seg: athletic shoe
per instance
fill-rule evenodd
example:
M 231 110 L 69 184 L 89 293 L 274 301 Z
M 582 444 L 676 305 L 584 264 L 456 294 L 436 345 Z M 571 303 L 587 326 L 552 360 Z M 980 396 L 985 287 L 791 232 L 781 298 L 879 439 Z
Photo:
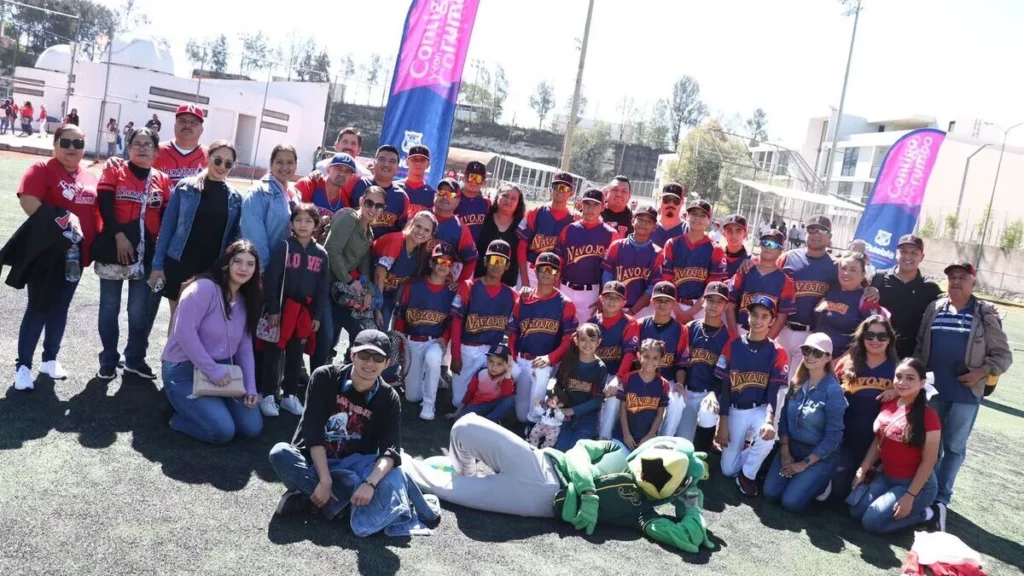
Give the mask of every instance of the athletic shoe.
M 307 496 L 296 490 L 292 490 L 284 493 L 281 497 L 277 506 L 275 513 L 284 516 L 288 516 L 303 512 L 308 510 L 310 502 Z
M 295 394 L 283 397 L 279 407 L 295 415 L 300 416 L 303 414 L 303 406 Z
M 431 421 L 435 420 L 435 410 L 425 407 L 421 411 L 419 416 L 422 420 Z
M 930 526 L 934 531 L 941 532 L 946 532 L 947 511 L 947 507 L 944 503 L 936 502 L 930 505 L 930 507 L 933 513 Z
M 264 397 L 260 403 L 260 410 L 265 417 L 276 417 L 280 414 L 278 406 L 273 395 L 269 395 Z
M 25 366 L 19 366 L 17 370 L 14 384 L 15 390 L 30 390 L 34 389 L 34 383 L 30 369 Z
M 831 494 L 832 490 L 832 482 L 830 481 L 825 488 L 819 495 L 815 497 L 815 500 L 822 502 L 827 500 Z
M 143 362 L 141 365 L 133 367 L 125 365 L 124 371 L 130 373 L 147 380 L 155 380 L 157 377 L 155 373 L 149 365 Z
M 68 378 L 68 374 L 59 361 L 55 360 L 44 362 L 40 365 L 39 372 L 45 374 L 53 380 L 60 380 Z
M 101 366 L 96 374 L 96 378 L 108 381 L 115 379 L 117 376 L 117 371 L 115 367 L 107 367 Z
M 758 496 L 758 489 L 755 481 L 748 478 L 741 472 L 736 476 L 736 482 L 739 487 L 740 491 L 744 496 L 753 497 Z

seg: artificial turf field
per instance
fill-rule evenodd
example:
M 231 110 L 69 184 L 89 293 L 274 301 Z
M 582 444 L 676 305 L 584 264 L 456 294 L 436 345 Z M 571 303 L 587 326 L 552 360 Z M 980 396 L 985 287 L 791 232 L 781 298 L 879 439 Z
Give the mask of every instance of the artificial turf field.
M 741 498 L 734 483 L 715 470 L 704 487 L 706 515 L 715 549 L 696 555 L 682 554 L 647 541 L 638 532 L 602 526 L 589 538 L 554 520 L 526 519 L 489 514 L 446 505 L 433 535 L 409 539 L 355 538 L 344 524 L 330 524 L 316 515 L 283 519 L 272 514 L 282 489 L 265 457 L 273 443 L 289 439 L 298 418 L 286 414 L 267 421 L 263 436 L 255 441 L 238 441 L 223 447 L 205 446 L 166 427 L 168 405 L 159 385 L 127 376 L 108 383 L 95 379 L 99 342 L 97 330 L 98 284 L 95 274 L 87 270 L 73 302 L 60 359 L 72 376 L 56 384 L 40 375 L 34 392 L 15 392 L 12 386 L 18 326 L 25 306 L 25 293 L 0 286 L 0 364 L 9 367 L 0 392 L 0 575 L 33 574 L 348 574 L 434 573 L 439 574 L 678 574 L 704 569 L 709 573 L 753 575 L 794 574 L 895 574 L 914 538 L 910 532 L 882 538 L 868 535 L 839 508 L 817 507 L 798 517 L 769 502 Z M 1019 465 L 1024 459 L 1024 366 L 1018 364 L 1005 376 L 995 394 L 984 401 L 950 510 L 948 530 L 983 554 L 991 574 L 1019 574 L 1024 558 L 1024 512 Z M 24 219 L 14 194 L 21 174 L 33 157 L 0 152 L 0 242 L 5 242 Z M 421 422 L 411 407 L 403 417 L 403 445 L 408 452 L 424 458 L 447 450 L 448 421 Z M 167 309 L 164 305 L 153 332 L 148 361 L 157 371 L 167 325 Z M 1024 312 L 1013 308 L 1004 322 L 1013 346 L 1024 350 Z M 122 313 L 122 342 L 127 327 Z

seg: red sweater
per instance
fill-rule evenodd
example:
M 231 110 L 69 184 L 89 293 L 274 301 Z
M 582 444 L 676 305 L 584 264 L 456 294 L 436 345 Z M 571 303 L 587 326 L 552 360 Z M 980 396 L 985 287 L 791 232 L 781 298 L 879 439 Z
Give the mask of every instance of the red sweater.
M 514 380 L 503 373 L 497 380 L 491 377 L 486 367 L 472 377 L 462 404 L 465 406 L 490 402 L 510 396 L 514 393 Z

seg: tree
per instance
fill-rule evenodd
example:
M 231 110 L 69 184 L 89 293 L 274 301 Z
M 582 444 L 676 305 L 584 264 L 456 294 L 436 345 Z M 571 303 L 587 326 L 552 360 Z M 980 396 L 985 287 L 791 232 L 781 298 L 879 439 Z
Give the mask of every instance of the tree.
M 189 40 L 186 46 L 186 54 L 190 62 L 201 71 L 210 64 L 210 53 L 211 45 L 209 40 L 199 40 L 194 38 Z
M 12 4 L 8 5 L 10 20 L 5 17 L 4 36 L 13 39 L 12 46 L 3 50 L 3 69 L 6 74 L 13 74 L 12 64 L 16 56 L 18 65 L 25 64 L 31 66 L 35 56 L 52 45 L 72 42 L 76 27 L 78 26 L 79 51 L 91 60 L 97 58 L 100 52 L 95 41 L 98 35 L 112 36 L 120 30 L 121 24 L 120 13 L 90 0 L 49 0 L 45 3 L 40 0 L 29 0 L 26 3 L 69 14 L 77 14 L 80 18 L 78 23 L 72 18 L 56 16 L 29 7 Z
M 546 81 L 542 81 L 537 86 L 533 95 L 530 96 L 528 104 L 537 114 L 539 119 L 538 128 L 542 127 L 544 119 L 554 106 L 554 93 L 552 85 Z
M 373 53 L 371 57 L 370 61 L 365 70 L 365 79 L 369 85 L 376 85 L 379 78 L 380 71 L 382 66 L 381 57 L 378 53 Z
M 578 126 L 584 116 L 588 102 L 584 89 L 581 85 L 575 125 Z M 568 122 L 571 113 L 572 97 L 569 97 L 565 103 L 563 111 L 566 117 L 566 122 Z M 553 124 L 551 129 L 556 130 L 559 128 Z
M 762 108 L 757 108 L 749 119 L 746 120 L 746 127 L 750 136 L 750 146 L 755 146 L 760 142 L 766 141 L 768 137 L 765 128 L 767 124 L 766 114 Z
M 115 33 L 119 34 L 132 31 L 136 29 L 150 25 L 151 21 L 148 15 L 144 13 L 139 9 L 135 0 L 126 0 L 118 11 L 119 25 Z
M 651 120 L 647 135 L 647 139 L 643 142 L 652 148 L 663 149 L 668 145 L 668 137 L 671 131 L 671 123 L 668 103 L 666 99 L 658 99 L 653 107 Z M 673 149 L 676 146 L 668 146 Z
M 239 71 L 240 75 L 245 76 L 254 71 L 262 70 L 268 67 L 269 62 L 270 50 L 268 43 L 269 38 L 261 31 L 255 33 L 247 32 L 239 34 L 239 38 L 242 43 L 242 53 L 239 65 Z
M 210 48 L 210 68 L 213 72 L 224 75 L 227 71 L 228 47 L 227 39 L 224 34 L 220 34 L 213 42 Z
M 626 96 L 617 107 L 617 111 L 621 114 L 619 137 L 619 141 L 626 141 L 627 127 L 631 132 L 636 126 L 635 119 L 638 114 L 638 110 L 632 97 Z
M 604 123 L 598 123 L 593 130 L 577 129 L 573 135 L 573 141 L 570 159 L 570 169 L 576 173 L 595 181 L 602 181 L 610 176 L 603 167 L 604 159 L 612 141 L 610 127 Z
M 671 133 L 673 148 L 679 143 L 679 137 L 682 126 L 693 127 L 698 126 L 708 115 L 707 106 L 700 100 L 700 86 L 698 81 L 691 76 L 685 75 L 676 81 L 673 90 L 673 94 L 670 111 L 672 120 Z
M 494 75 L 494 85 L 493 104 L 491 108 L 491 121 L 496 123 L 503 113 L 504 104 L 507 99 L 508 95 L 509 86 L 503 66 L 500 64 L 496 64 Z
M 329 56 L 325 50 L 321 50 L 319 54 L 316 56 L 313 67 L 316 72 L 314 73 L 319 76 L 315 78 L 311 78 L 311 81 L 320 82 L 329 82 L 331 73 L 330 67 L 331 65 Z
M 351 54 L 347 54 L 341 64 L 342 70 L 341 74 L 344 80 L 347 81 L 354 75 L 355 71 L 355 66 Z
M 740 139 L 729 137 L 724 131 L 719 120 L 713 119 L 690 132 L 678 148 L 680 160 L 669 164 L 668 173 L 670 178 L 685 185 L 687 190 L 713 202 L 731 203 L 739 189 L 732 177 L 745 174 L 749 177 L 748 171 L 752 165 L 745 145 Z

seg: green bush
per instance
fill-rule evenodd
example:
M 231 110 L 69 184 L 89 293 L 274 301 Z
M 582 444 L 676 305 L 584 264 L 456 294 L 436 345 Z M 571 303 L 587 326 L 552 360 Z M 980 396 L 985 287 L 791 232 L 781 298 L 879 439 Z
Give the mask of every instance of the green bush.
M 919 236 L 927 238 L 933 238 L 935 234 L 936 230 L 936 225 L 934 220 L 931 216 L 927 216 L 924 223 L 919 230 Z
M 955 239 L 960 226 L 959 215 L 955 213 L 945 215 L 945 234 L 948 239 L 953 240 Z
M 1000 247 L 1005 250 L 1012 250 L 1020 248 L 1024 240 L 1024 221 L 1018 217 L 1003 230 L 1000 240 Z

